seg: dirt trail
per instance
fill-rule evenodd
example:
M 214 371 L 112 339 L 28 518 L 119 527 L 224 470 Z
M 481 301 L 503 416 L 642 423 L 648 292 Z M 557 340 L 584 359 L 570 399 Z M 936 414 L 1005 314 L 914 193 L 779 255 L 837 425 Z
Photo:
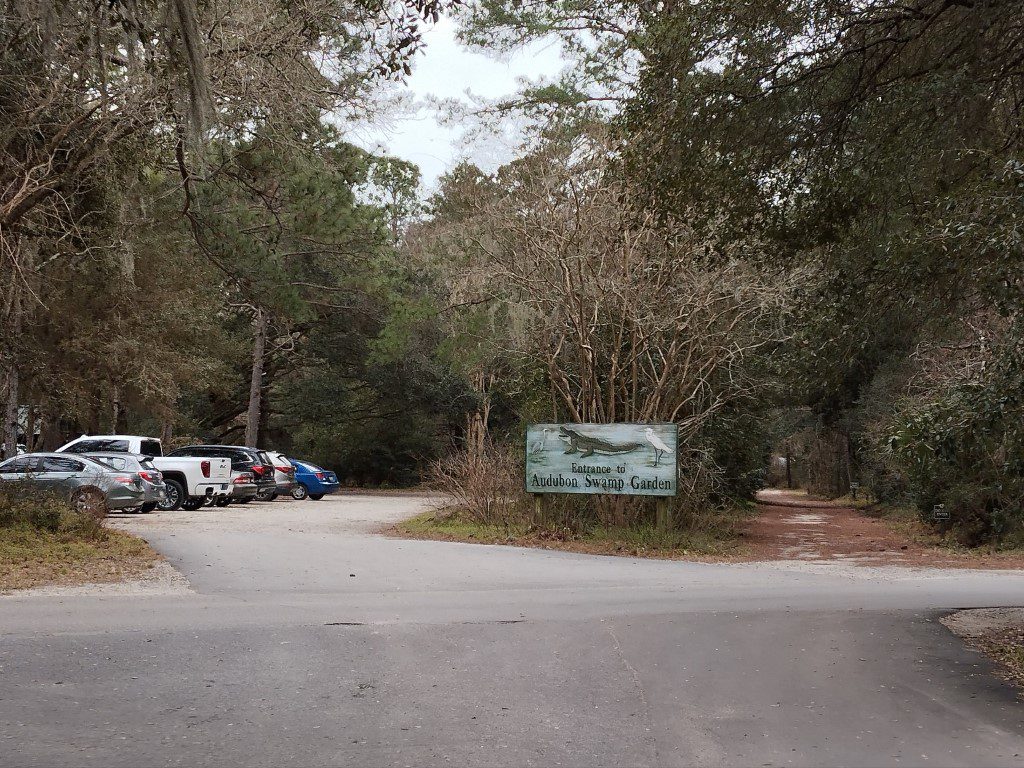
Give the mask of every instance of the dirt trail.
M 869 565 L 898 565 L 928 567 L 998 568 L 1018 569 L 1024 567 L 1024 557 L 1014 555 L 959 553 L 928 544 L 920 538 L 885 521 L 867 516 L 863 512 L 828 501 L 811 499 L 801 493 L 770 489 L 759 493 L 759 512 L 742 535 L 751 557 L 757 560 L 793 560 L 811 562 L 840 562 Z

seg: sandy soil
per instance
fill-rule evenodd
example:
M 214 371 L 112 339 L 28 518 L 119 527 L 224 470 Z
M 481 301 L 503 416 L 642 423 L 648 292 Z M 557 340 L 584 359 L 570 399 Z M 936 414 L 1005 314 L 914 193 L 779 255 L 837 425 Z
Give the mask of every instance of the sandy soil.
M 0 593 L 0 598 L 45 597 L 114 596 L 142 596 L 192 594 L 192 590 L 187 580 L 165 560 L 156 560 L 150 568 L 138 576 L 115 582 L 89 582 L 73 585 L 52 585 L 18 590 L 8 593 Z
M 1024 569 L 1024 556 L 1013 554 L 958 553 L 923 542 L 909 533 L 883 520 L 869 517 L 862 512 L 830 502 L 808 499 L 805 495 L 772 489 L 759 494 L 759 512 L 742 535 L 750 559 L 767 561 L 782 560 L 813 562 L 844 562 L 861 565 L 890 565 L 951 568 Z

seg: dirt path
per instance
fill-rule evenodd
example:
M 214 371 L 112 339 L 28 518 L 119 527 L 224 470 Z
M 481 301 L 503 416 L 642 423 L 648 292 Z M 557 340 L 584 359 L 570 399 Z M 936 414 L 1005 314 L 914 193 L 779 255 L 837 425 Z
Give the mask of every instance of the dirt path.
M 854 564 L 1009 569 L 1024 568 L 1024 557 L 1017 555 L 960 553 L 928 544 L 923 528 L 919 536 L 881 519 L 873 518 L 860 511 L 828 501 L 811 499 L 799 493 L 770 489 L 759 493 L 759 512 L 742 535 L 751 557 L 757 560 L 792 560 L 812 562 L 842 562 Z

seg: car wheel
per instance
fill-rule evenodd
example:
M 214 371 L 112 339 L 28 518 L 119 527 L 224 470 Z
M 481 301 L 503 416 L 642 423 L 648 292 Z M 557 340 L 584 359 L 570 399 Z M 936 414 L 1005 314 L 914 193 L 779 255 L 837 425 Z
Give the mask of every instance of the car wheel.
M 182 507 L 187 500 L 185 490 L 182 484 L 176 480 L 165 480 L 165 499 L 157 504 L 162 511 L 174 511 Z
M 189 498 L 181 503 L 181 508 L 189 511 L 193 511 L 197 510 L 204 505 L 206 499 L 200 498 Z
M 257 499 L 261 501 L 268 501 L 272 500 L 276 492 L 270 489 L 266 489 L 258 492 Z
M 246 498 L 240 498 L 236 500 L 238 503 L 242 504 L 246 504 L 251 502 L 252 501 L 252 497 L 248 497 Z
M 107 515 L 108 509 L 105 494 L 100 490 L 93 487 L 82 488 L 77 490 L 72 497 L 72 503 L 76 511 L 80 513 L 89 515 L 97 519 L 102 519 Z
M 138 508 L 141 513 L 146 514 L 152 512 L 157 506 L 156 502 L 144 503 L 140 508 Z
M 226 497 L 217 498 L 214 503 L 214 506 L 221 507 L 227 507 L 230 502 L 230 498 Z
M 291 491 L 292 498 L 296 500 L 305 500 L 309 495 L 308 489 L 303 483 L 298 483 Z
M 310 493 L 309 498 L 313 500 L 320 500 L 323 498 L 324 494 L 311 494 Z

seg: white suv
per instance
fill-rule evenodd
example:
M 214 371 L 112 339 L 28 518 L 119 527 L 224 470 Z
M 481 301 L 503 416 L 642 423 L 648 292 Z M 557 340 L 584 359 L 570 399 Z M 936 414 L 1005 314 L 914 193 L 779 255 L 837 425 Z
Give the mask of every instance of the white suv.
M 274 466 L 274 474 L 276 485 L 276 489 L 272 494 L 268 494 L 265 498 L 273 498 L 277 495 L 289 495 L 295 484 L 295 469 L 288 458 L 278 451 L 265 451 Z

